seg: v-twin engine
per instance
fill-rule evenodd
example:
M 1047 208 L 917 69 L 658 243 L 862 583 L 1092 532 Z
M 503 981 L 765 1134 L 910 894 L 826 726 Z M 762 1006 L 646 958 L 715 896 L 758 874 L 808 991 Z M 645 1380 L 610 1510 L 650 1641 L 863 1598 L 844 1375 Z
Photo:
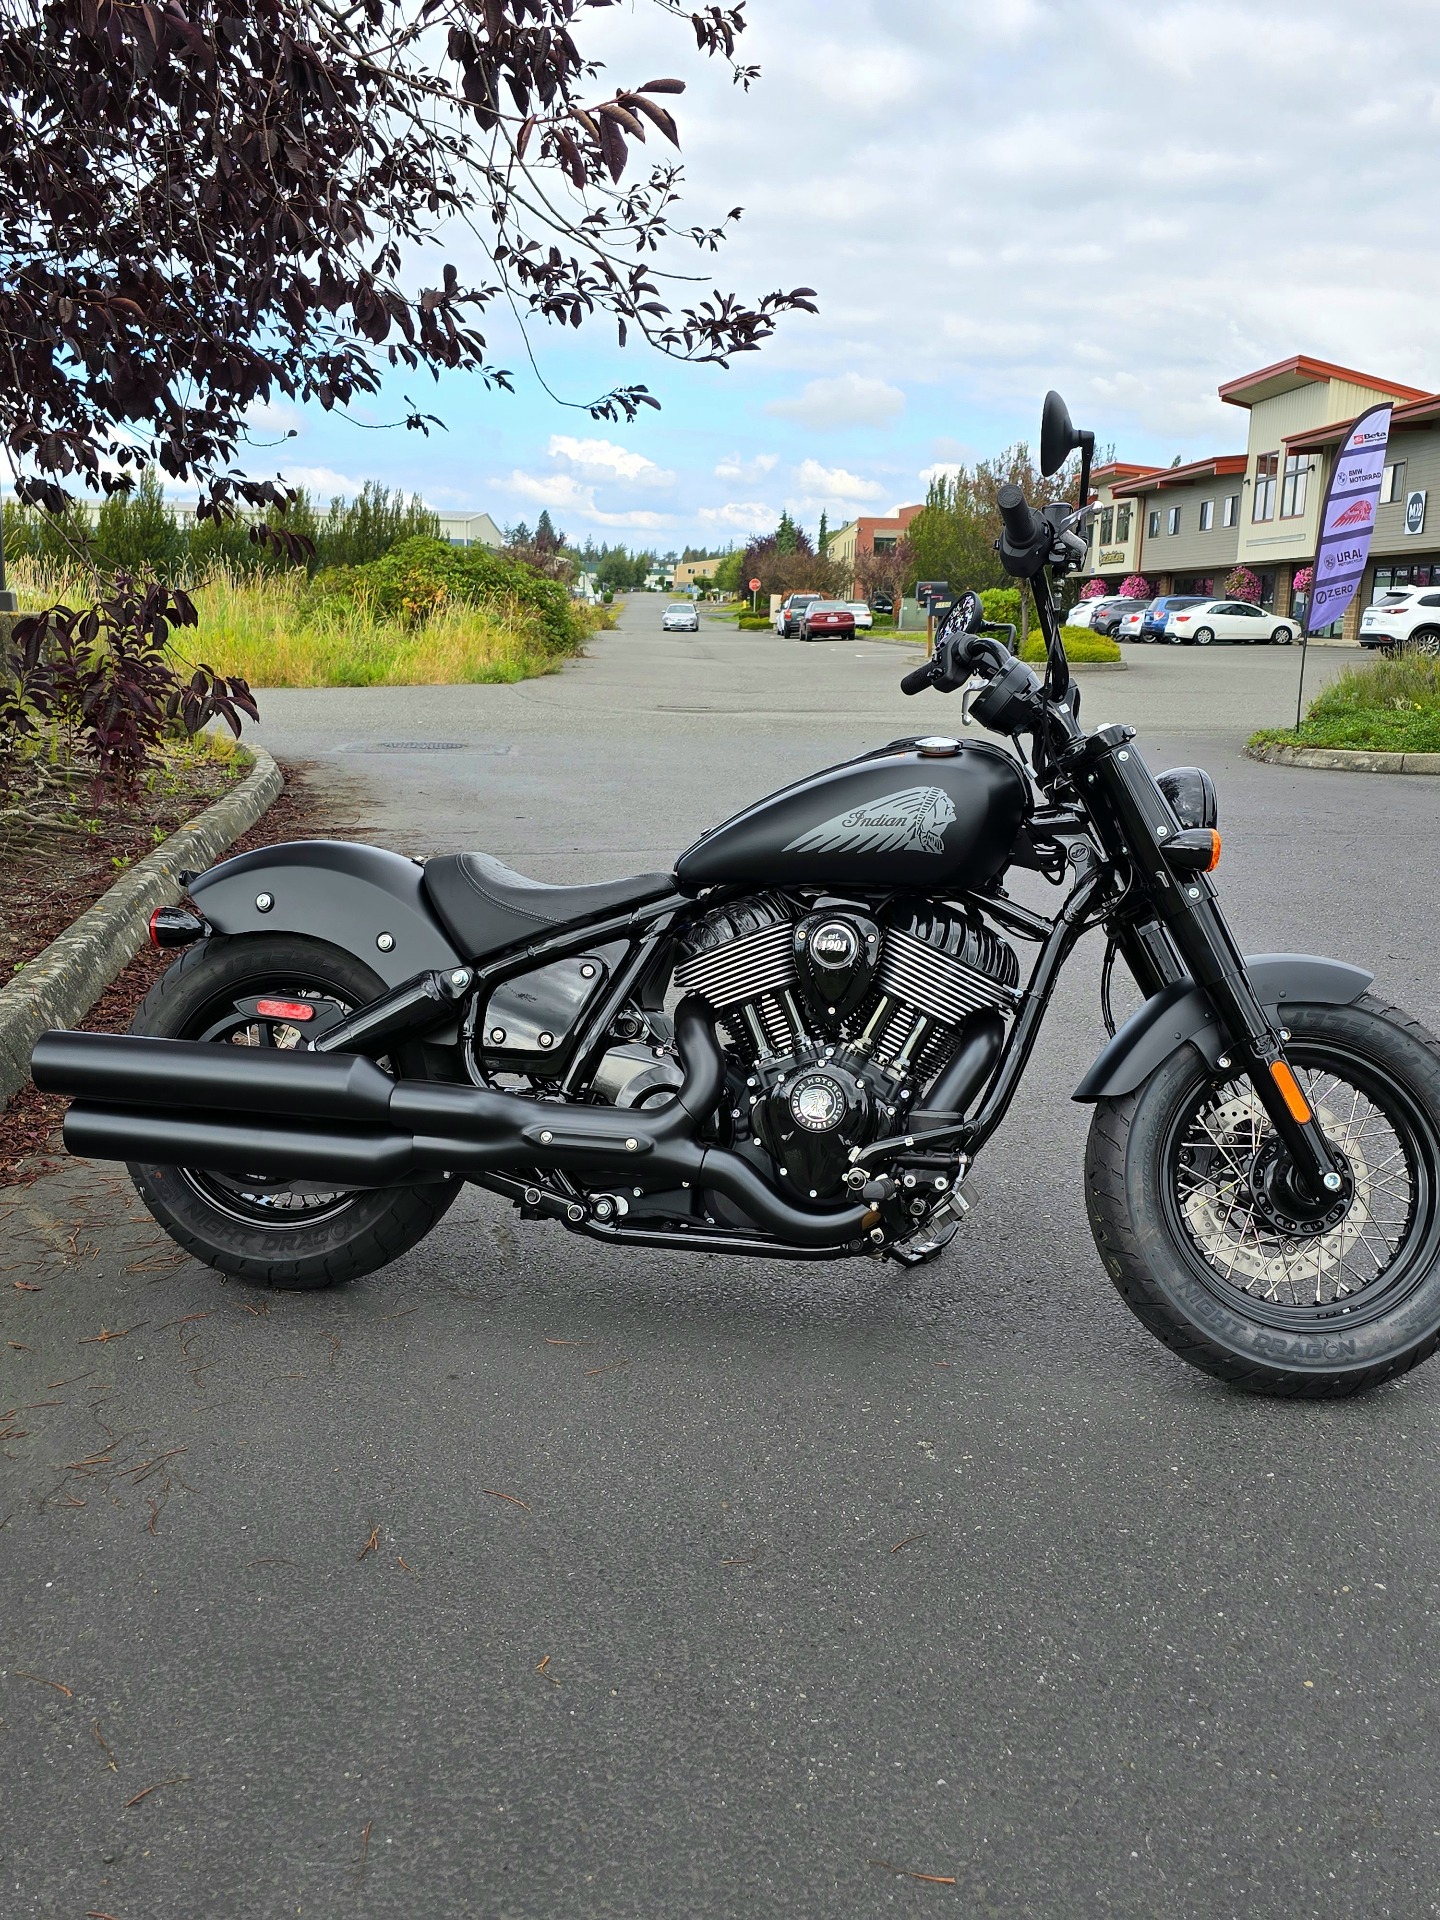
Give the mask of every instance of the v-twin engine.
M 782 1179 L 803 1198 L 824 1200 L 840 1191 L 856 1149 L 907 1130 L 908 1116 L 923 1107 L 932 1117 L 964 1110 L 991 1069 L 1003 1038 L 1003 1016 L 1015 1003 L 1019 968 L 1014 950 L 973 914 L 939 903 L 891 903 L 877 911 L 838 897 L 799 902 L 767 893 L 719 908 L 689 930 L 675 985 L 708 1001 L 720 1017 L 735 1071 L 729 1113 L 734 1147 L 763 1151 Z

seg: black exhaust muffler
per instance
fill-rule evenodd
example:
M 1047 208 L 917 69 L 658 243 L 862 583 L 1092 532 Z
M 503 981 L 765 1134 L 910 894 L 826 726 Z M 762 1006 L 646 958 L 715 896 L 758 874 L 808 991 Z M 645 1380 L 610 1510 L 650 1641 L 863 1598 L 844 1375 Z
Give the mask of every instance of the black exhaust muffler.
M 794 1245 L 840 1245 L 863 1234 L 875 1217 L 862 1205 L 818 1212 L 794 1206 L 741 1158 L 695 1138 L 724 1090 L 724 1063 L 705 1003 L 691 997 L 676 1010 L 676 1036 L 684 1077 L 673 1099 L 651 1109 L 618 1109 L 538 1101 L 486 1088 L 392 1078 L 362 1056 L 52 1031 L 40 1037 L 31 1067 L 37 1088 L 75 1098 L 63 1124 L 66 1146 L 77 1154 L 272 1178 L 287 1173 L 349 1186 L 388 1187 L 449 1172 L 466 1176 L 528 1168 L 676 1186 L 685 1181 L 724 1192 L 759 1224 Z

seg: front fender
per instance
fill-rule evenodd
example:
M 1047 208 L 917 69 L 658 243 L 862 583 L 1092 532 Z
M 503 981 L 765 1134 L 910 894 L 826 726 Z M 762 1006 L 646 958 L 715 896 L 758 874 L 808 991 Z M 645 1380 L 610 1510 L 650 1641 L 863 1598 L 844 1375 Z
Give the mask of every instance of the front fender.
M 1165 988 L 1146 1001 L 1113 1035 L 1071 1097 L 1082 1104 L 1122 1096 L 1135 1090 L 1182 1045 L 1193 1044 L 1213 1067 L 1217 1065 L 1227 1040 L 1206 992 L 1187 978 Z M 1248 955 L 1245 963 L 1253 990 L 1263 1006 L 1272 1014 L 1283 1013 L 1285 1004 L 1350 1004 L 1364 993 L 1375 977 L 1369 971 L 1327 958 L 1294 954 Z
M 385 849 L 344 841 L 308 840 L 268 846 L 232 857 L 195 879 L 188 890 L 211 927 L 219 934 L 293 933 L 327 941 L 359 957 L 391 987 L 427 970 L 456 968 L 464 963 L 431 909 L 422 888 L 422 864 Z M 388 950 L 378 944 L 383 935 L 390 939 Z M 268 909 L 256 904 L 262 897 L 270 900 Z

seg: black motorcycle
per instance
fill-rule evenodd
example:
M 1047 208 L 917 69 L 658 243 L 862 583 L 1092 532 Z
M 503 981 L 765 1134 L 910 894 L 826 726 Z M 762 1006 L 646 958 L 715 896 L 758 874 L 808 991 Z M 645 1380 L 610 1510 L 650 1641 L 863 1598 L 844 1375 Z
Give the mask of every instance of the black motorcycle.
M 904 691 L 968 689 L 968 716 L 1012 744 L 907 737 L 785 789 L 707 833 L 666 872 L 569 888 L 537 884 L 480 852 L 416 862 L 376 848 L 322 840 L 263 848 L 186 879 L 196 910 L 160 910 L 151 923 L 157 945 L 188 947 L 143 1004 L 129 1037 L 50 1032 L 34 1051 L 36 1085 L 73 1096 L 64 1138 L 76 1154 L 125 1160 L 148 1209 L 181 1247 L 229 1274 L 304 1289 L 363 1275 L 418 1243 L 471 1180 L 574 1232 L 614 1244 L 799 1259 L 871 1256 L 913 1265 L 939 1253 L 966 1213 L 965 1177 L 1019 1088 L 1059 971 L 1087 930 L 1108 932 L 1101 996 L 1110 1038 L 1073 1097 L 1093 1106 L 1084 1185 L 1096 1246 L 1121 1295 L 1150 1330 L 1188 1361 L 1241 1387 L 1305 1395 L 1348 1394 L 1425 1360 L 1440 1337 L 1440 1046 L 1423 1027 L 1370 994 L 1372 974 L 1327 958 L 1239 954 L 1210 879 L 1220 854 L 1215 787 L 1199 768 L 1149 774 L 1126 725 L 1083 731 L 1058 625 L 1054 585 L 1085 558 L 1087 507 L 1032 506 L 1010 485 L 999 493 L 1004 569 L 1031 584 L 1049 658 L 1042 682 L 964 597 Z M 1042 434 L 1042 471 L 1053 475 L 1078 449 L 1083 504 L 1094 443 L 1050 394 Z M 1003 884 L 1016 867 L 1066 889 L 1053 918 L 1026 909 Z M 1145 999 L 1116 1032 L 1109 988 L 1117 954 Z M 1035 949 L 1024 985 L 1016 945 Z

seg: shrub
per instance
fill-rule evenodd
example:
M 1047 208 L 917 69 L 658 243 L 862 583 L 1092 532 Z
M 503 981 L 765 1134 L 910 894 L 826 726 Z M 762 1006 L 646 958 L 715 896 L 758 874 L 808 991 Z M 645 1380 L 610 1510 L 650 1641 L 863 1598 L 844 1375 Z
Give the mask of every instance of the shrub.
M 1061 632 L 1067 658 L 1074 664 L 1101 664 L 1119 661 L 1122 657 L 1120 648 L 1114 640 L 1085 628 L 1064 627 Z M 1020 653 L 1021 658 L 1032 665 L 1045 662 L 1046 651 L 1042 633 L 1038 627 L 1032 630 Z
M 1440 660 L 1412 654 L 1394 658 L 1378 658 L 1347 667 L 1315 697 L 1299 730 L 1267 730 L 1252 737 L 1252 744 L 1278 743 L 1373 751 L 1440 752 Z
M 422 623 L 449 602 L 488 607 L 511 606 L 536 618 L 546 647 L 557 653 L 573 651 L 584 641 L 587 626 L 564 584 L 540 575 L 526 564 L 485 548 L 456 548 L 437 538 L 417 535 L 396 545 L 377 559 L 359 566 L 327 569 L 318 574 L 301 603 L 302 618 L 323 619 L 336 607 L 410 628 Z
M 998 623 L 1007 623 L 1018 626 L 1020 619 L 1020 591 L 1018 587 L 995 587 L 982 590 L 980 597 L 985 620 Z

